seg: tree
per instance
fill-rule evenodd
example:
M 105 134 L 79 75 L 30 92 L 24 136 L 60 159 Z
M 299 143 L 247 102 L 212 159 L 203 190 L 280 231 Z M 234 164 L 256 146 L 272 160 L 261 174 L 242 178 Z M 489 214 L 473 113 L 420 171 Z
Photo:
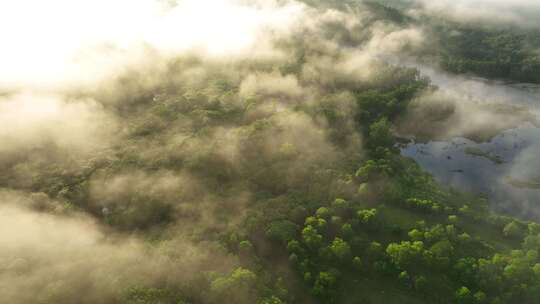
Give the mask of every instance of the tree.
M 317 208 L 316 215 L 318 218 L 327 219 L 330 217 L 330 210 L 328 208 L 324 207 Z
M 411 281 L 411 279 L 407 271 L 402 271 L 398 276 L 398 280 L 404 285 L 408 287 L 410 287 Z
M 275 296 L 270 296 L 272 297 L 262 299 L 258 304 L 283 304 L 283 303 L 279 298 Z
M 303 276 L 304 281 L 307 283 L 311 283 L 313 279 L 312 273 L 310 272 L 305 272 Z
M 310 216 L 305 219 L 304 223 L 306 226 L 309 225 L 314 226 L 314 227 L 318 225 L 318 220 L 317 218 L 313 216 Z
M 357 270 L 362 270 L 362 265 L 363 267 L 362 261 L 360 257 L 357 256 L 353 258 L 352 263 L 353 267 Z
M 463 286 L 456 291 L 455 295 L 457 303 L 462 304 L 468 304 L 472 303 L 472 299 L 473 299 L 471 292 L 468 288 Z
M 360 197 L 367 197 L 370 191 L 369 190 L 369 186 L 367 182 L 364 182 L 363 184 L 362 182 L 358 188 L 357 192 Z M 367 175 L 369 173 L 360 171 L 356 173 L 360 175 L 360 176 Z M 366 176 L 365 178 L 367 178 Z
M 305 221 L 305 225 L 307 226 L 309 225 L 315 227 L 319 229 L 325 229 L 327 224 L 327 221 L 323 218 L 316 217 L 312 216 L 308 217 L 307 217 Z
M 367 252 L 370 258 L 373 259 L 377 259 L 381 257 L 383 253 L 383 248 L 381 244 L 377 242 L 374 241 L 370 243 L 370 244 L 368 247 Z
M 426 292 L 427 290 L 428 285 L 428 281 L 425 277 L 421 275 L 416 278 L 414 284 L 415 288 L 420 292 Z
M 239 253 L 241 256 L 246 257 L 250 256 L 253 252 L 253 246 L 251 242 L 247 240 L 245 240 L 240 242 L 238 247 L 239 251 Z
M 472 212 L 471 208 L 467 205 L 463 205 L 462 207 L 458 209 L 459 213 L 466 216 L 470 216 L 472 213 Z
M 530 235 L 536 235 L 540 234 L 540 224 L 536 223 L 529 223 L 527 227 L 529 236 Z
M 467 243 L 471 241 L 472 239 L 470 235 L 467 233 L 465 232 L 459 235 L 458 236 L 459 241 L 461 241 L 463 243 Z
M 417 241 L 421 241 L 423 239 L 424 235 L 425 234 L 417 229 L 412 229 L 408 234 L 408 236 L 412 239 L 410 240 Z
M 523 231 L 516 221 L 512 221 L 504 227 L 503 232 L 504 236 L 511 238 L 519 238 L 523 236 Z
M 540 279 L 540 263 L 536 263 L 532 268 L 532 269 L 534 273 L 538 279 L 539 281 Z
M 334 212 L 343 213 L 349 208 L 349 203 L 345 200 L 340 198 L 336 198 L 332 204 L 332 209 L 333 207 Z
M 358 216 L 360 220 L 363 224 L 369 224 L 373 222 L 377 214 L 377 210 L 375 209 L 365 209 L 363 210 L 359 210 L 357 213 Z
M 348 243 L 343 240 L 344 239 L 338 238 L 336 237 L 332 243 L 330 247 L 331 250 L 334 256 L 341 261 L 346 261 L 350 259 L 351 255 L 351 249 Z
M 225 291 L 234 287 L 234 286 L 238 287 L 240 285 L 248 286 L 254 283 L 257 277 L 253 272 L 247 269 L 241 267 L 236 269 L 228 276 L 219 277 L 213 281 L 212 280 L 211 286 L 211 290 L 216 292 L 220 292 Z
M 289 255 L 289 262 L 293 265 L 297 265 L 299 259 L 297 254 L 293 253 Z
M 431 246 L 430 251 L 434 254 L 436 258 L 445 258 L 447 259 L 452 256 L 454 249 L 450 241 L 447 240 L 437 241 L 434 245 Z
M 339 271 L 333 269 L 329 271 L 320 272 L 316 280 L 312 291 L 314 295 L 319 296 L 323 298 L 331 298 L 334 292 L 335 292 L 334 288 L 337 282 L 339 275 Z
M 302 252 L 303 251 L 301 246 L 299 242 L 296 240 L 292 240 L 288 242 L 287 246 L 287 250 L 291 253 L 297 253 L 297 254 Z
M 331 220 L 331 222 L 334 226 L 338 226 L 338 227 L 342 225 L 343 221 L 343 219 L 339 216 L 332 216 L 330 220 Z
M 420 264 L 422 260 L 424 251 L 424 244 L 420 241 L 416 241 L 412 243 L 408 241 L 404 241 L 399 244 L 395 243 L 392 243 L 387 246 L 386 252 L 394 264 L 402 269 L 407 269 L 411 266 Z
M 478 259 L 477 263 L 478 267 L 478 272 L 476 276 L 476 282 L 482 289 L 487 290 L 492 290 L 496 289 L 501 288 L 503 283 L 502 270 L 506 262 L 503 260 L 505 260 L 500 254 L 496 254 L 490 259 Z
M 383 158 L 374 160 L 371 159 L 365 162 L 365 164 L 356 171 L 355 176 L 362 180 L 364 183 L 361 184 L 359 190 L 359 194 L 366 195 L 369 189 L 369 185 L 365 181 L 370 180 L 374 177 L 378 177 L 383 176 L 389 177 L 393 175 L 394 171 L 393 165 L 391 161 Z
M 313 249 L 318 248 L 322 243 L 323 238 L 322 235 L 318 234 L 318 231 L 314 228 L 309 225 L 304 228 L 302 232 L 302 236 L 303 240 L 307 246 Z
M 346 238 L 351 237 L 354 233 L 352 226 L 350 223 L 346 223 L 342 225 L 341 230 L 342 235 Z
M 287 220 L 281 220 L 279 221 L 275 221 L 270 223 L 266 230 L 266 235 L 271 239 L 284 243 L 289 241 L 293 239 L 297 233 L 298 227 L 295 223 Z
M 474 294 L 474 303 L 480 304 L 485 303 L 486 303 L 487 299 L 487 296 L 484 292 L 480 291 L 479 291 Z
M 435 242 L 439 240 L 443 240 L 446 239 L 446 230 L 442 225 L 438 224 L 437 224 L 423 234 L 426 241 L 427 242 Z
M 470 285 L 475 284 L 477 280 L 478 265 L 476 259 L 472 257 L 468 257 L 466 258 L 462 258 L 457 261 L 453 267 L 453 272 L 458 281 L 462 282 L 463 284 Z
M 158 288 L 151 288 L 138 286 L 134 286 L 127 289 L 124 296 L 124 301 L 121 303 L 130 304 L 143 304 L 166 303 L 170 303 L 181 304 L 188 303 L 183 300 L 181 295 L 175 292 L 168 289 Z
M 533 271 L 530 266 L 530 262 L 525 255 L 522 250 L 513 250 L 511 253 L 511 258 L 509 263 L 504 267 L 503 271 L 503 275 L 507 280 L 516 284 L 524 283 L 529 281 L 534 275 Z
M 369 126 L 368 142 L 368 146 L 373 148 L 375 147 L 392 148 L 394 144 L 394 138 L 390 129 L 390 124 L 386 118 L 381 118 L 376 122 Z
M 455 237 L 456 233 L 456 229 L 454 225 L 447 225 L 445 229 L 446 231 L 447 236 L 452 239 Z
M 228 275 L 220 276 L 216 278 L 211 282 L 210 287 L 211 294 L 213 298 L 218 299 L 226 298 L 235 303 L 250 301 L 253 299 L 254 286 L 258 277 L 250 270 L 241 267 L 236 269 Z
M 540 234 L 536 235 L 529 235 L 526 237 L 525 238 L 523 244 L 523 248 L 526 249 L 540 250 Z

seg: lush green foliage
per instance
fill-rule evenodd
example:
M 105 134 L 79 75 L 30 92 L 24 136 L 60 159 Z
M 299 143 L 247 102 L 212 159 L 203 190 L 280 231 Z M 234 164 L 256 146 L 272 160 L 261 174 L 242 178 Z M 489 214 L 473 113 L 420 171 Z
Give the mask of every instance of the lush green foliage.
M 521 82 L 540 83 L 540 57 L 534 50 L 539 46 L 536 37 L 540 34 L 536 31 L 524 34 L 516 30 L 492 30 L 458 26 L 443 28 L 436 32 L 443 51 L 440 55 L 442 67 L 453 73 L 471 73 L 479 76 Z M 456 30 L 460 34 L 455 34 Z
M 161 86 L 121 106 L 109 105 L 126 126 L 119 143 L 80 166 L 70 166 L 77 161 L 66 154 L 68 166 L 46 159 L 29 157 L 4 166 L 0 182 L 1 187 L 35 192 L 63 203 L 53 208 L 45 203 L 35 203 L 34 208 L 54 212 L 86 212 L 115 232 L 134 234 L 156 247 L 179 239 L 203 246 L 230 263 L 224 266 L 210 258 L 182 284 L 172 284 L 168 277 L 146 286 L 133 286 L 122 291 L 117 300 L 125 304 L 242 303 L 278 304 L 290 303 L 537 303 L 540 298 L 540 225 L 490 213 L 485 199 L 455 192 L 439 185 L 413 161 L 400 156 L 393 125 L 414 99 L 426 90 L 436 90 L 418 70 L 381 64 L 369 81 L 334 81 L 312 96 L 310 102 L 294 104 L 282 93 L 244 95 L 236 73 L 254 74 L 263 73 L 302 80 L 302 68 L 309 46 L 295 46 L 297 61 L 269 65 L 264 62 L 244 62 L 246 71 L 231 71 L 227 64 L 213 66 L 202 78 L 179 87 Z M 436 25 L 432 33 L 440 45 L 434 54 L 448 71 L 519 81 L 540 82 L 540 58 L 529 51 L 527 34 Z M 416 22 L 395 9 L 368 2 L 374 13 L 373 22 L 383 20 L 396 24 Z M 204 64 L 193 58 L 181 58 L 176 65 L 199 76 Z M 312 4 L 334 6 L 344 9 L 357 1 L 304 1 Z M 31 178 L 20 181 L 16 177 L 32 171 Z M 174 252 L 164 256 L 171 260 L 182 259 Z

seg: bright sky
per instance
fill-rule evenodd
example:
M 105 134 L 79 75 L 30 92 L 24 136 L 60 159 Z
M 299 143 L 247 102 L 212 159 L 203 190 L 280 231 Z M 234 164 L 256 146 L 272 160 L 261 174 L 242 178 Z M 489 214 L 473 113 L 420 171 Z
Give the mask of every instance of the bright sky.
M 221 54 L 238 51 L 256 43 L 257 33 L 266 27 L 285 27 L 303 10 L 301 5 L 289 5 L 285 7 L 277 7 L 274 0 L 262 1 L 265 5 L 253 6 L 237 5 L 238 0 L 179 0 L 176 7 L 162 1 L 153 0 L 0 0 L 0 36 L 2 40 L 0 51 L 0 85 L 33 85 L 42 86 L 53 85 L 71 78 L 79 78 L 83 73 L 99 74 L 118 64 L 122 65 L 143 55 L 139 53 L 141 44 L 149 45 L 161 51 L 174 53 L 189 49 L 200 48 L 211 54 Z

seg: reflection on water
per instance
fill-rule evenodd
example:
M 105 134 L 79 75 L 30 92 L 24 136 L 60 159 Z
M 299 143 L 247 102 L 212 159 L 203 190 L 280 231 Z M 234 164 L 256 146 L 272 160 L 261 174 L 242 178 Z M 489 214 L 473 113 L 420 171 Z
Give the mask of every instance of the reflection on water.
M 434 141 L 426 143 L 411 143 L 402 148 L 402 154 L 416 160 L 424 169 L 432 174 L 441 183 L 463 191 L 485 194 L 489 197 L 494 209 L 530 219 L 540 220 L 540 152 L 540 128 L 530 125 L 526 125 L 515 129 L 504 131 L 490 141 L 483 143 L 477 143 L 464 138 L 455 138 L 450 141 Z M 496 104 L 508 104 L 521 106 L 540 119 L 540 84 L 507 83 L 475 77 L 453 75 L 413 60 L 400 58 L 383 58 L 388 62 L 399 65 L 417 68 L 444 92 L 448 92 L 464 104 L 469 102 L 489 105 Z M 494 161 L 499 159 L 504 162 Z
M 402 148 L 402 155 L 415 159 L 424 169 L 433 174 L 436 179 L 443 184 L 464 191 L 487 194 L 496 209 L 527 218 L 540 218 L 540 189 L 519 187 L 509 182 L 509 178 L 522 181 L 536 181 L 540 179 L 540 129 L 529 125 L 503 132 L 487 143 L 477 143 L 464 138 L 456 138 L 448 142 L 436 141 L 425 143 L 410 143 Z M 471 151 L 483 151 L 484 155 L 480 153 L 471 153 Z M 504 162 L 495 161 L 497 158 Z

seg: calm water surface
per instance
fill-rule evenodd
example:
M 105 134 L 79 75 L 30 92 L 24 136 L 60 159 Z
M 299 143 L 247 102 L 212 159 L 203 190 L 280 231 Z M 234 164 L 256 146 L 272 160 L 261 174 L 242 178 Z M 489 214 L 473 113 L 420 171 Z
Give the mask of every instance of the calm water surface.
M 412 142 L 401 148 L 402 155 L 415 159 L 424 169 L 432 174 L 441 183 L 460 190 L 487 195 L 495 209 L 526 218 L 540 219 L 540 189 L 534 186 L 536 182 L 540 182 L 540 129 L 529 124 L 525 124 L 520 127 L 502 132 L 488 142 L 482 143 L 477 143 L 465 138 L 458 137 L 448 141 L 433 141 L 425 143 L 418 143 Z M 476 102 L 494 103 L 507 103 L 527 107 L 530 112 L 540 117 L 540 86 L 527 84 L 507 84 L 476 78 L 468 78 L 452 76 L 437 72 L 433 69 L 423 66 L 417 66 L 423 74 L 429 76 L 434 84 L 445 90 L 456 92 L 468 100 Z M 482 151 L 491 156 L 500 159 L 502 163 L 481 155 L 474 155 L 466 152 L 471 150 Z M 508 181 L 525 181 L 528 187 Z

